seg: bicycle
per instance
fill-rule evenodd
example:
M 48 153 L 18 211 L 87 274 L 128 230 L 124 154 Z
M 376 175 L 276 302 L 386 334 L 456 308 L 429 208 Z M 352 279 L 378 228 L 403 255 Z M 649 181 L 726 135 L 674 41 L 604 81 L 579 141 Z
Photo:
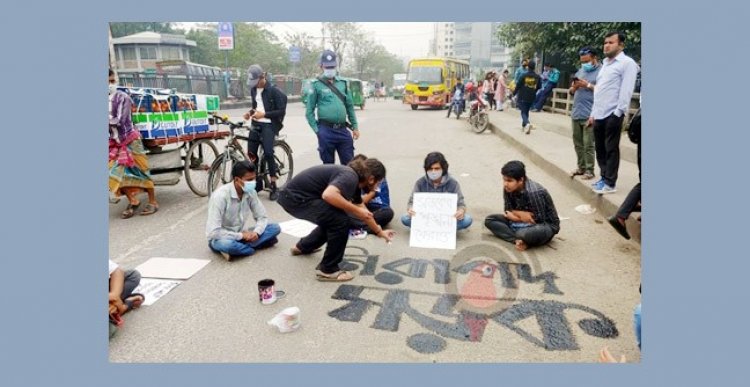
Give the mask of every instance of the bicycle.
M 231 182 L 231 169 L 237 161 L 249 160 L 238 140 L 248 140 L 248 136 L 236 135 L 234 130 L 241 129 L 255 130 L 252 127 L 248 128 L 243 121 L 236 123 L 231 121 L 225 116 L 211 115 L 217 124 L 225 124 L 229 126 L 230 132 L 224 152 L 212 163 L 208 177 L 208 186 L 211 192 L 215 191 L 220 185 Z M 274 158 L 277 165 L 278 175 L 277 186 L 281 187 L 293 177 L 293 161 L 291 148 L 285 141 L 286 135 L 277 135 L 274 142 Z M 262 147 L 260 147 L 257 155 L 254 161 L 258 167 L 256 178 L 258 190 L 270 190 L 270 178 L 267 164 L 264 160 Z M 258 159 L 262 162 L 257 163 Z

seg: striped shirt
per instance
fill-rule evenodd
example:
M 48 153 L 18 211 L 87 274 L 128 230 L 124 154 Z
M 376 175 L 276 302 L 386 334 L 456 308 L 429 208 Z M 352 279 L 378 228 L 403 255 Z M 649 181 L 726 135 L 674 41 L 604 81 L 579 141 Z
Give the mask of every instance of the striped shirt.
M 556 235 L 560 229 L 560 223 L 558 215 L 552 199 L 547 190 L 539 184 L 527 178 L 524 185 L 524 188 L 516 192 L 504 192 L 505 211 L 513 211 L 517 210 L 531 212 L 534 220 L 536 224 L 548 224 L 553 230 Z

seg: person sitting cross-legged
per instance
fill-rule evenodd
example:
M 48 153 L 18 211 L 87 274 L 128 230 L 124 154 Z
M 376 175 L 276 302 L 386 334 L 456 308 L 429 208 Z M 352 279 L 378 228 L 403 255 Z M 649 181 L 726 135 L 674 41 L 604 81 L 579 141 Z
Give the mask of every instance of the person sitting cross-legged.
M 504 240 L 515 244 L 517 250 L 523 251 L 530 247 L 543 245 L 549 242 L 560 230 L 560 222 L 552 199 L 547 190 L 539 184 L 527 178 L 524 164 L 519 161 L 511 161 L 502 166 L 501 173 L 503 177 L 505 212 L 488 216 L 485 220 L 485 226 L 496 236 Z
M 277 236 L 281 230 L 279 225 L 275 223 L 269 223 L 264 206 L 259 199 L 255 189 L 256 169 L 255 165 L 248 161 L 239 161 L 232 168 L 232 182 L 225 184 L 212 193 L 209 201 L 208 216 L 206 227 L 206 234 L 212 251 L 220 253 L 228 262 L 235 257 L 253 255 L 257 250 L 273 246 L 278 242 Z M 253 226 L 251 217 L 255 222 Z

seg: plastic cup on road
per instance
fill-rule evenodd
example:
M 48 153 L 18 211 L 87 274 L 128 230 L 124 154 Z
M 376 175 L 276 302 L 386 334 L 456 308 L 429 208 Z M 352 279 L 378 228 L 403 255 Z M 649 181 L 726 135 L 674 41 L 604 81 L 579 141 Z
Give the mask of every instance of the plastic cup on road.
M 258 282 L 259 299 L 262 304 L 267 305 L 275 303 L 277 300 L 277 294 L 275 290 L 275 281 L 271 279 L 264 279 Z

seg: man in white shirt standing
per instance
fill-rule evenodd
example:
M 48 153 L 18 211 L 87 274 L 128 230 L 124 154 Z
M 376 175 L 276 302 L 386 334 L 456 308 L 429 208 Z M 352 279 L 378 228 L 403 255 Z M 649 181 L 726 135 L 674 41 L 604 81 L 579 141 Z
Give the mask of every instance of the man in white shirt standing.
M 232 169 L 233 181 L 222 186 L 212 193 L 209 201 L 208 216 L 206 227 L 206 234 L 211 250 L 220 253 L 228 262 L 235 257 L 252 255 L 257 250 L 273 246 L 278 242 L 277 236 L 280 232 L 280 226 L 275 223 L 269 223 L 265 209 L 259 199 L 255 188 L 256 170 L 255 165 L 248 161 L 242 161 L 235 163 Z M 256 222 L 252 225 L 251 218 Z
M 605 37 L 603 49 L 605 57 L 594 88 L 594 101 L 590 117 L 586 124 L 594 127 L 596 158 L 601 170 L 601 179 L 593 184 L 593 190 L 600 194 L 614 193 L 616 184 L 620 158 L 619 145 L 623 120 L 628 111 L 633 93 L 638 72 L 638 66 L 633 59 L 624 54 L 625 35 L 621 32 L 610 32 Z

